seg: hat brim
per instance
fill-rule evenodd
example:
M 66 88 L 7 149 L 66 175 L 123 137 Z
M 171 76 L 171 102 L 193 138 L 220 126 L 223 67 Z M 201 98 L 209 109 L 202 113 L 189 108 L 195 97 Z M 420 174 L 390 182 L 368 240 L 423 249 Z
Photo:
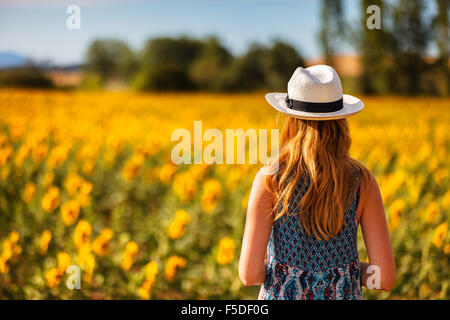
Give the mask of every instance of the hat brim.
M 359 99 L 353 96 L 344 94 L 343 97 L 343 108 L 338 111 L 326 113 L 314 113 L 294 110 L 289 108 L 286 104 L 285 100 L 287 96 L 287 93 L 269 93 L 265 95 L 265 97 L 267 102 L 274 108 L 280 112 L 293 117 L 302 119 L 311 120 L 332 120 L 344 118 L 348 117 L 361 111 L 364 107 L 364 103 Z

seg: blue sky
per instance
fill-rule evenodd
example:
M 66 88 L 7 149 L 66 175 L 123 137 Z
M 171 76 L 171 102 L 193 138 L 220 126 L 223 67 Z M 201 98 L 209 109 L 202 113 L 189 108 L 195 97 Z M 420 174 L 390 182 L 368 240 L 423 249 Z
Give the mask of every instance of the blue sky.
M 140 49 L 147 38 L 158 36 L 169 36 L 186 35 L 201 37 L 216 34 L 235 55 L 244 52 L 252 41 L 267 43 L 276 37 L 292 44 L 306 57 L 320 57 L 320 49 L 317 38 L 320 25 L 319 19 L 320 1 L 316 0 L 156 0 L 143 1 L 133 0 L 43 0 L 39 1 L 27 0 L 0 0 L 0 51 L 14 51 L 40 61 L 48 60 L 60 64 L 81 63 L 89 42 L 98 37 L 112 37 L 124 40 L 135 49 Z M 79 5 L 81 9 L 81 30 L 67 30 L 66 25 L 67 14 L 66 9 L 69 4 Z M 345 15 L 350 20 L 358 22 L 359 0 L 346 0 Z M 343 47 L 341 51 L 348 53 L 354 52 L 350 47 Z

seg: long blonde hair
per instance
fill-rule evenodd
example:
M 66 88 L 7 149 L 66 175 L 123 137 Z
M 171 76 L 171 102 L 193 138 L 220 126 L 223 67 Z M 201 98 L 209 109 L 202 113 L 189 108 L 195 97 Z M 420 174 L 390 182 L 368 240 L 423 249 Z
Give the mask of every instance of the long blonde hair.
M 288 207 L 292 208 L 295 203 L 290 203 L 300 178 L 306 175 L 309 180 L 309 187 L 294 209 L 298 209 L 302 225 L 309 235 L 313 234 L 318 240 L 324 240 L 335 237 L 342 228 L 345 212 L 349 207 L 360 185 L 368 182 L 370 173 L 365 166 L 350 157 L 349 152 L 351 141 L 347 119 L 319 121 L 299 119 L 287 116 L 282 130 L 280 152 L 277 163 L 278 171 L 272 175 L 267 175 L 265 182 L 267 188 L 276 195 L 276 203 L 274 207 L 276 220 L 288 213 Z M 355 168 L 359 174 L 355 187 Z

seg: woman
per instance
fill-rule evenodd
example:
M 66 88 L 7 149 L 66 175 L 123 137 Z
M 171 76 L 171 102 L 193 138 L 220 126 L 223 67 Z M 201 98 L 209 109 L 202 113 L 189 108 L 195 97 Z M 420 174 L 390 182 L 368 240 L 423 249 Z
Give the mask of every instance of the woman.
M 351 141 L 346 117 L 361 111 L 365 105 L 358 98 L 342 94 L 342 86 L 336 71 L 330 66 L 319 65 L 304 69 L 299 67 L 288 82 L 288 93 L 271 93 L 266 95 L 266 99 L 273 107 L 287 116 L 281 136 L 281 148 L 277 161 L 262 169 L 255 177 L 249 201 L 238 274 L 245 285 L 261 285 L 259 299 L 362 299 L 362 285 L 375 289 L 391 290 L 395 277 L 395 265 L 381 195 L 376 181 L 371 173 L 360 163 L 349 156 Z M 369 260 L 369 263 L 359 261 L 357 247 L 357 230 L 360 223 Z

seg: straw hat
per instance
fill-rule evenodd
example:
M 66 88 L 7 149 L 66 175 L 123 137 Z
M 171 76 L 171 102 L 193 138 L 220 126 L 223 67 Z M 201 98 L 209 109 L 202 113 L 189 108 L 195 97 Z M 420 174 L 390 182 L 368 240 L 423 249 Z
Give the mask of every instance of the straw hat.
M 344 118 L 357 113 L 363 109 L 364 105 L 362 101 L 354 96 L 343 94 L 341 82 L 337 73 L 331 66 L 323 65 L 317 65 L 306 68 L 297 68 L 288 83 L 288 93 L 268 93 L 265 97 L 268 103 L 277 110 L 290 116 L 302 119 L 315 120 L 330 120 Z

